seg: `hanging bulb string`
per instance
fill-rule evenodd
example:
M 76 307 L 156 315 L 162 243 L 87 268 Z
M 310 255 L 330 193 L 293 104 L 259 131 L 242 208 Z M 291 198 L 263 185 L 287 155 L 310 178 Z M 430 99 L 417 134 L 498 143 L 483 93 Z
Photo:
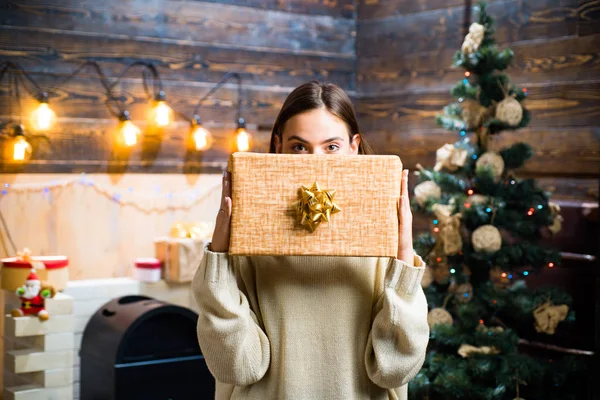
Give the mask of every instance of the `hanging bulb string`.
M 228 72 L 222 77 L 220 81 L 203 96 L 198 102 L 194 110 L 193 114 L 197 116 L 200 106 L 208 99 L 228 81 L 232 77 L 236 79 L 238 84 L 238 94 L 241 95 L 241 77 L 238 73 L 232 72 Z M 238 110 L 240 107 L 238 104 Z M 238 117 L 239 120 L 239 114 Z M 240 100 L 241 102 L 241 97 Z

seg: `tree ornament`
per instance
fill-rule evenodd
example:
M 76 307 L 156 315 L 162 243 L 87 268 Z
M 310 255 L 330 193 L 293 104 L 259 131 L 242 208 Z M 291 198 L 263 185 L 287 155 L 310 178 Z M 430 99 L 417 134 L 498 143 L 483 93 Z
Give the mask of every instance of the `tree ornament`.
M 427 322 L 431 330 L 435 325 L 441 324 L 445 324 L 452 325 L 453 321 L 452 315 L 445 309 L 441 307 L 431 309 L 429 312 L 427 318 Z
M 502 333 L 504 330 L 504 328 L 500 326 L 492 327 L 488 327 L 484 324 L 482 323 L 477 326 L 476 331 L 480 332 L 489 333 L 489 332 L 496 333 Z
M 553 221 L 551 225 L 549 225 L 548 229 L 553 233 L 551 234 L 556 234 L 561 231 L 562 227 L 563 218 L 560 214 L 560 207 L 557 203 L 549 202 L 548 205 L 550 209 L 552 217 L 553 217 Z
M 470 345 L 466 344 L 462 344 L 459 349 L 458 352 L 459 355 L 464 358 L 467 358 L 473 354 L 495 355 L 500 353 L 499 349 L 493 346 L 485 346 L 477 347 Z
M 443 253 L 447 256 L 450 255 L 454 255 L 463 249 L 463 241 L 460 232 L 460 225 L 461 227 L 460 219 L 462 215 L 460 213 L 452 215 L 451 214 L 455 206 L 450 205 L 434 204 L 432 208 L 439 222 L 439 236 L 440 241 L 435 244 L 441 243 Z
M 485 31 L 485 27 L 483 25 L 476 23 L 472 23 L 469 29 L 469 33 L 465 37 L 464 41 L 462 45 L 462 52 L 467 55 L 476 52 L 479 48 L 483 40 Z
M 496 105 L 495 118 L 513 127 L 518 126 L 521 121 L 523 117 L 523 108 L 517 99 L 511 96 L 508 96 Z
M 448 289 L 449 292 L 455 294 L 455 300 L 460 303 L 466 303 L 470 302 L 473 296 L 473 288 L 470 282 L 465 283 L 461 284 L 452 283 Z
M 496 182 L 499 180 L 503 172 L 504 172 L 505 164 L 504 160 L 501 155 L 495 152 L 486 152 L 479 157 L 476 163 L 476 169 L 489 167 Z
M 30 273 L 27 277 L 23 286 L 17 289 L 16 293 L 21 301 L 21 307 L 17 309 L 13 309 L 10 314 L 14 317 L 29 316 L 37 316 L 41 321 L 45 321 L 49 319 L 49 315 L 45 308 L 45 299 L 53 297 L 55 293 L 54 287 L 47 285 L 42 285 L 36 273 L 35 269 L 31 269 Z
M 502 239 L 499 230 L 495 226 L 491 225 L 483 225 L 478 228 L 472 233 L 471 240 L 473 247 L 476 252 L 482 252 L 493 253 L 501 249 L 502 243 Z
M 439 200 L 442 194 L 441 189 L 435 182 L 431 181 L 425 181 L 415 186 L 414 191 L 415 198 L 417 202 L 422 207 L 426 201 L 430 198 L 434 200 Z
M 461 111 L 461 116 L 466 125 L 467 129 L 475 129 L 479 127 L 484 122 L 486 118 L 488 113 L 488 109 L 482 106 L 477 100 L 467 99 L 461 103 L 462 113 Z
M 478 194 L 474 194 L 467 197 L 466 202 L 471 204 L 472 205 L 481 205 L 486 204 L 490 201 L 489 200 L 488 196 Z
M 434 269 L 433 273 L 434 279 L 437 284 L 445 284 L 447 283 L 450 276 L 450 269 L 448 265 L 446 264 L 438 264 Z
M 490 280 L 495 287 L 499 289 L 506 289 L 511 284 L 511 280 L 508 278 L 508 274 L 499 267 L 495 266 L 496 267 L 491 268 L 489 274 Z
M 449 171 L 455 171 L 464 166 L 467 158 L 468 154 L 467 150 L 458 148 L 451 144 L 446 144 L 440 148 L 436 152 L 436 163 L 434 167 L 434 171 L 439 171 L 443 168 Z
M 421 287 L 425 289 L 429 287 L 434 280 L 433 269 L 429 266 L 425 268 L 421 282 Z
M 538 307 L 532 312 L 535 320 L 535 327 L 536 331 L 551 335 L 555 333 L 556 326 L 567 317 L 569 308 L 566 304 L 555 306 L 549 300 Z

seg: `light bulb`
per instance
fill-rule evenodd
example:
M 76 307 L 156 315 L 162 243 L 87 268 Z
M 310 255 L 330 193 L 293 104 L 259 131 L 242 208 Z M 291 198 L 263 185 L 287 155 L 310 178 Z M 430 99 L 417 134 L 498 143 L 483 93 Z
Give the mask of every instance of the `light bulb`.
M 137 142 L 137 137 L 141 134 L 141 130 L 134 124 L 131 121 L 127 120 L 126 121 L 122 121 L 120 131 L 125 145 L 129 147 L 134 146 Z
M 40 102 L 38 106 L 31 116 L 31 123 L 34 129 L 38 131 L 47 131 L 55 124 L 56 120 L 56 115 L 54 111 L 50 108 L 47 99 L 47 94 L 43 93 L 40 98 Z
M 22 134 L 17 135 L 13 143 L 13 160 L 18 161 L 24 161 L 29 159 L 32 151 L 32 147 Z
M 198 125 L 193 128 L 192 138 L 194 142 L 196 151 L 200 151 L 208 149 L 211 145 L 212 139 L 210 132 L 201 125 Z
M 152 111 L 152 119 L 155 124 L 162 127 L 169 125 L 172 119 L 173 111 L 166 103 L 166 101 L 157 101 Z
M 238 128 L 236 131 L 236 138 L 237 150 L 241 152 L 244 152 L 249 150 L 250 146 L 250 138 L 249 133 L 244 129 L 246 128 Z

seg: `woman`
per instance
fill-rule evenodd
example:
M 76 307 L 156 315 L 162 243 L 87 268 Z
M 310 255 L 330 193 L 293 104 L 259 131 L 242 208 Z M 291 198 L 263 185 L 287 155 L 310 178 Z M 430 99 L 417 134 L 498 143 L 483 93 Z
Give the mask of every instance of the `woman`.
M 407 193 L 408 170 L 402 176 L 399 216 L 399 245 L 397 259 L 369 257 L 228 257 L 231 206 L 230 177 L 224 176 L 222 200 L 214 234 L 192 283 L 192 288 L 199 307 L 198 339 L 209 369 L 217 380 L 216 399 L 344 399 L 406 399 L 406 384 L 418 373 L 424 360 L 429 335 L 426 300 L 420 284 L 425 266 L 412 250 L 412 217 Z M 350 99 L 338 86 L 313 81 L 296 88 L 286 100 L 273 127 L 270 152 L 275 153 L 314 154 L 367 154 L 372 152 L 360 134 Z

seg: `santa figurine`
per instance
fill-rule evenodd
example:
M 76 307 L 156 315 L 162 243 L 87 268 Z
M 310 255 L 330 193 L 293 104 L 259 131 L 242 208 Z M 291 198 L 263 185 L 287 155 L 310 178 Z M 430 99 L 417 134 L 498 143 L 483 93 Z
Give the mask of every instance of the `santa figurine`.
M 35 272 L 35 269 L 32 269 L 23 286 L 17 289 L 16 293 L 21 301 L 21 308 L 12 310 L 11 314 L 14 317 L 27 316 L 37 316 L 42 321 L 49 320 L 49 315 L 45 308 L 45 299 L 53 297 L 54 291 L 52 287 L 46 286 L 43 287 Z

